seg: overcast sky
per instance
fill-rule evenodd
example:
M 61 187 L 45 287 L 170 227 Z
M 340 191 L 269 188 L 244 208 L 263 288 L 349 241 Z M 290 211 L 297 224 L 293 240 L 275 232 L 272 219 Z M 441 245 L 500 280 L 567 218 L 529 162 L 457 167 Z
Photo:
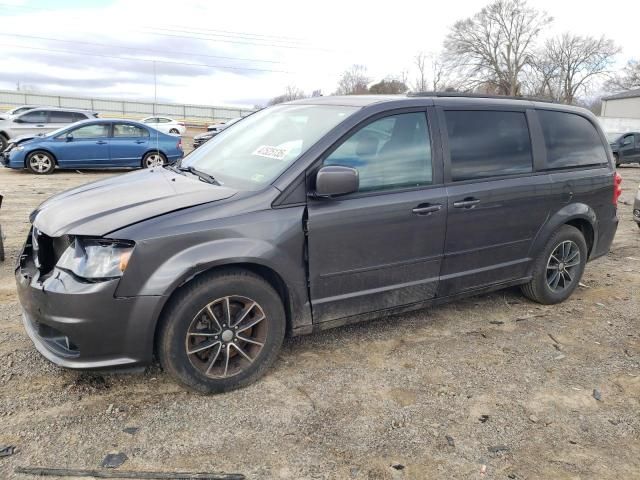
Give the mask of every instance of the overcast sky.
M 126 98 L 151 101 L 156 93 L 158 100 L 199 104 L 254 106 L 282 93 L 287 85 L 295 85 L 308 93 L 319 88 L 326 95 L 335 90 L 340 73 L 354 63 L 365 65 L 370 76 L 376 80 L 408 70 L 411 76 L 412 57 L 419 51 L 438 52 L 450 26 L 457 20 L 468 17 L 487 4 L 489 0 L 469 0 L 384 2 L 339 0 L 303 1 L 179 0 L 0 0 L 0 89 L 32 88 L 40 91 L 88 96 Z M 529 0 L 531 5 L 543 10 L 555 18 L 547 36 L 566 31 L 597 36 L 604 35 L 614 40 L 623 49 L 616 62 L 621 66 L 630 58 L 640 59 L 638 29 L 640 2 L 625 0 L 599 2 L 580 0 Z M 154 93 L 154 65 L 157 88 Z

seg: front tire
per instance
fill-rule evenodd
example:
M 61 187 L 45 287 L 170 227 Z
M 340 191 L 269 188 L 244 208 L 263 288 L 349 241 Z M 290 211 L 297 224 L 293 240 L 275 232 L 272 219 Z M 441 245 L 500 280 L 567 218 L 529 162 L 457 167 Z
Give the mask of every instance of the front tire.
M 180 133 L 179 130 L 178 130 L 174 128 L 171 129 L 170 129 L 169 133 L 172 134 L 178 134 Z
M 581 231 L 571 225 L 563 225 L 551 237 L 543 250 L 534 261 L 532 280 L 521 287 L 523 294 L 530 299 L 542 304 L 554 304 L 559 303 L 567 299 L 577 287 L 583 274 L 588 254 L 586 242 Z
M 619 159 L 619 155 L 614 153 L 614 159 L 616 168 L 620 167 L 621 164 Z
M 162 368 L 186 387 L 205 394 L 224 392 L 250 384 L 263 375 L 276 358 L 284 338 L 286 322 L 284 309 L 279 295 L 269 284 L 260 277 L 250 272 L 238 269 L 231 269 L 198 277 L 182 288 L 171 301 L 162 318 L 158 337 L 157 352 Z
M 167 160 L 165 156 L 162 152 L 154 151 L 146 153 L 143 159 L 141 164 L 142 168 L 146 168 L 161 167 L 167 164 Z
M 55 167 L 55 160 L 51 154 L 47 152 L 43 151 L 35 151 L 28 155 L 25 163 L 28 170 L 32 173 L 42 175 L 46 174 L 50 174 L 54 171 Z
M 8 141 L 4 136 L 3 134 L 0 134 L 0 153 L 1 153 L 6 149 L 8 145 Z

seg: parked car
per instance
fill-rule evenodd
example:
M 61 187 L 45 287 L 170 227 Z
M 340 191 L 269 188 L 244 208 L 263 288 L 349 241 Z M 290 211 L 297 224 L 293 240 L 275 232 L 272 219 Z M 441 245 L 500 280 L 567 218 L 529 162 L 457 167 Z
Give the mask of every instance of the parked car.
M 212 131 L 219 132 L 231 125 L 245 117 L 237 117 L 226 121 L 214 124 L 212 124 L 207 127 L 207 131 L 210 132 Z
M 606 139 L 595 116 L 583 108 L 520 100 L 439 96 L 352 96 L 310 98 L 266 108 L 224 131 L 174 166 L 109 178 L 67 191 L 44 202 L 30 217 L 33 224 L 15 273 L 25 328 L 38 349 L 47 359 L 68 368 L 100 368 L 148 364 L 156 354 L 164 369 L 189 388 L 204 392 L 220 392 L 248 384 L 262 375 L 276 358 L 285 334 L 297 335 L 519 285 L 526 297 L 545 305 L 566 300 L 578 286 L 587 262 L 607 254 L 618 225 L 616 208 L 621 189 Z
M 161 117 L 156 116 L 152 117 L 143 118 L 142 122 L 164 133 L 180 135 L 184 135 L 186 131 L 186 127 L 183 122 L 179 122 L 173 119 L 166 117 Z
M 24 135 L 35 135 L 50 132 L 78 121 L 89 119 L 97 117 L 97 113 L 84 110 L 56 108 L 54 107 L 37 107 L 7 118 L 0 121 L 0 152 L 4 151 L 12 138 Z
M 635 196 L 633 208 L 633 218 L 639 228 L 640 226 L 640 186 L 639 186 Z
M 609 133 L 607 134 L 614 157 L 615 165 L 619 166 L 623 164 L 634 163 L 640 163 L 640 133 L 636 132 L 627 132 L 625 133 Z
M 28 105 L 24 105 L 22 106 L 16 107 L 6 111 L 7 112 L 0 113 L 0 120 L 7 119 L 5 118 L 11 117 L 35 108 L 38 108 L 38 106 Z
M 242 119 L 242 117 L 238 117 L 230 120 L 228 122 L 214 125 L 209 125 L 207 132 L 194 136 L 193 143 L 194 150 L 215 136 L 222 131 L 238 121 Z
M 112 119 L 82 121 L 47 134 L 11 143 L 8 148 L 2 155 L 4 166 L 20 170 L 24 168 L 35 174 L 48 174 L 53 172 L 55 168 L 75 168 L 151 167 L 174 163 L 183 156 L 181 138 L 165 134 L 138 122 Z

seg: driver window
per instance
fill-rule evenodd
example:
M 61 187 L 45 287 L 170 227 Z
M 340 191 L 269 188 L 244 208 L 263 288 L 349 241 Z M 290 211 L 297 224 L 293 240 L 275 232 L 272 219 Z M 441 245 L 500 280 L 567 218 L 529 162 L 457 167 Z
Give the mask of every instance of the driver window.
M 422 112 L 415 112 L 389 116 L 370 123 L 355 133 L 345 141 L 328 157 L 324 161 L 324 165 L 336 165 L 352 167 L 358 170 L 360 179 L 360 191 L 375 191 L 422 186 L 432 184 L 432 163 L 430 142 L 426 114 Z
M 76 129 L 69 132 L 75 139 L 92 138 L 104 138 L 109 136 L 109 126 L 106 124 L 94 124 L 90 125 L 87 125 Z M 65 133 L 62 137 L 66 137 Z
M 623 142 L 623 146 L 632 145 L 633 145 L 633 135 L 628 135 L 624 137 Z

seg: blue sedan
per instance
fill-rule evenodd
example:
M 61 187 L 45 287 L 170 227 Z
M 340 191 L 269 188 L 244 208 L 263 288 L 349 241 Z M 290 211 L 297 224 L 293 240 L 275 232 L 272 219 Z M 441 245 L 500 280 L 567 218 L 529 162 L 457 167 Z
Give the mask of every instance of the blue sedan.
M 3 153 L 3 163 L 7 168 L 21 169 L 26 168 L 31 172 L 37 174 L 50 174 L 57 167 L 62 169 L 111 168 L 131 167 L 136 168 L 146 168 L 173 163 L 183 157 L 181 138 L 174 135 L 165 134 L 138 122 L 126 120 L 101 119 L 78 122 L 44 135 L 28 139 L 15 139 Z

